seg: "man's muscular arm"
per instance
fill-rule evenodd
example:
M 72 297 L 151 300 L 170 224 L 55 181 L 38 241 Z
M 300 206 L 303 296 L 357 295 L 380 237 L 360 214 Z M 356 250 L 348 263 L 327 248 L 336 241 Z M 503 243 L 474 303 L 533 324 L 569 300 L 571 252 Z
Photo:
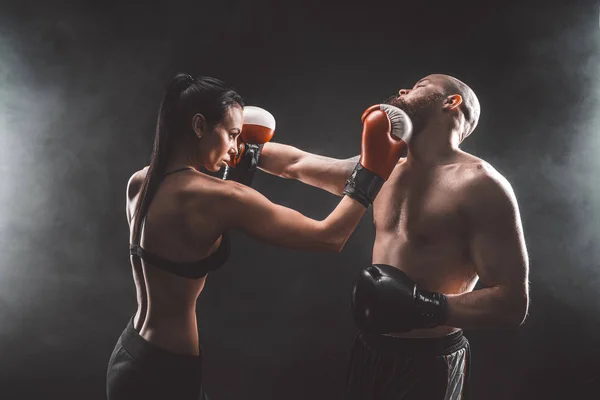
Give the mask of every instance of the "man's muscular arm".
M 342 196 L 345 184 L 357 163 L 360 156 L 342 160 L 318 155 L 303 151 L 292 146 L 269 142 L 263 147 L 259 164 L 259 168 L 268 173 L 287 179 L 296 179 L 306 184 L 320 188 L 339 196 Z
M 529 300 L 528 285 L 528 258 L 521 220 L 516 199 L 509 183 L 495 172 L 490 172 L 473 185 L 470 196 L 471 200 L 465 211 L 470 226 L 469 241 L 471 258 L 475 264 L 478 275 L 486 287 L 480 290 L 459 295 L 448 295 L 448 319 L 446 325 L 467 329 L 506 328 L 516 327 L 523 323 L 527 314 Z

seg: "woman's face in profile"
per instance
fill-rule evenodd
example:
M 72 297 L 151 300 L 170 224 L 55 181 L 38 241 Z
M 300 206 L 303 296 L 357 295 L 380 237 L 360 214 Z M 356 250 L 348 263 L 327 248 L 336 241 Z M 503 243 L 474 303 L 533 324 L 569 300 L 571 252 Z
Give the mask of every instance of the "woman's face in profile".
M 203 159 L 205 168 L 210 171 L 215 172 L 226 166 L 227 162 L 234 158 L 237 153 L 237 141 L 242 128 L 243 120 L 243 113 L 242 108 L 238 105 L 232 105 L 227 110 L 222 120 L 216 125 L 212 131 L 205 136 L 205 142 L 203 146 L 206 153 Z

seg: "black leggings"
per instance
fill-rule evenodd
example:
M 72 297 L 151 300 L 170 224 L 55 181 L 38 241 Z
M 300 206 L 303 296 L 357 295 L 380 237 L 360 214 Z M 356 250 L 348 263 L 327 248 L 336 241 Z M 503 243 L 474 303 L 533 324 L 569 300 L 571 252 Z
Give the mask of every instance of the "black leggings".
M 133 317 L 119 338 L 109 360 L 107 374 L 107 392 L 108 400 L 160 400 L 208 400 L 202 389 L 201 379 L 202 367 L 202 356 L 174 354 L 147 341 L 133 328 Z
M 467 383 L 470 365 L 470 352 L 468 340 L 462 334 L 462 330 L 440 338 L 401 338 L 379 335 L 358 334 L 353 345 L 347 376 L 346 398 L 354 400 L 410 400 L 414 399 L 439 400 L 467 400 Z

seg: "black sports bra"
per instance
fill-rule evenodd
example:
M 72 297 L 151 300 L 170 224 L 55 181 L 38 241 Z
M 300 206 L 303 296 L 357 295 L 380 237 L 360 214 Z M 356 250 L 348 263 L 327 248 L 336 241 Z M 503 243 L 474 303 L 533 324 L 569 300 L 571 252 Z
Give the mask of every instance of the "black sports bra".
M 231 245 L 229 237 L 226 233 L 223 234 L 221 243 L 216 251 L 207 257 L 201 260 L 193 262 L 174 262 L 161 257 L 145 250 L 139 244 L 130 244 L 130 255 L 138 257 L 158 268 L 179 276 L 192 279 L 198 279 L 205 276 L 210 272 L 216 270 L 226 262 L 230 254 Z M 163 175 L 163 179 L 168 175 L 185 170 L 193 168 L 186 167 L 175 170 Z

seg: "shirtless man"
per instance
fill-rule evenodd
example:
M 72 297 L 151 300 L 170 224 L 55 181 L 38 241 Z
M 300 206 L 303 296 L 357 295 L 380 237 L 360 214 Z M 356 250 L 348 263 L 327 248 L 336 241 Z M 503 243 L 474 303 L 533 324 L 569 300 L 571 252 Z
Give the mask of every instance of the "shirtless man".
M 387 182 L 383 186 L 373 206 L 376 233 L 372 263 L 361 269 L 352 292 L 352 309 L 359 332 L 354 342 L 347 378 L 347 399 L 464 399 L 467 394 L 466 385 L 469 373 L 469 345 L 461 329 L 498 329 L 519 327 L 526 318 L 528 307 L 528 257 L 516 198 L 508 181 L 485 161 L 461 150 L 458 145 L 476 129 L 481 107 L 474 92 L 458 79 L 444 75 L 430 75 L 418 81 L 412 89 L 403 89 L 386 102 L 404 110 L 412 118 L 413 132 L 406 158 L 400 159 Z M 263 149 L 259 167 L 272 174 L 301 181 L 339 195 L 343 195 L 345 183 L 356 164 L 356 158 L 340 160 L 307 153 L 290 146 L 270 142 Z M 485 286 L 482 290 L 472 291 L 479 278 Z

